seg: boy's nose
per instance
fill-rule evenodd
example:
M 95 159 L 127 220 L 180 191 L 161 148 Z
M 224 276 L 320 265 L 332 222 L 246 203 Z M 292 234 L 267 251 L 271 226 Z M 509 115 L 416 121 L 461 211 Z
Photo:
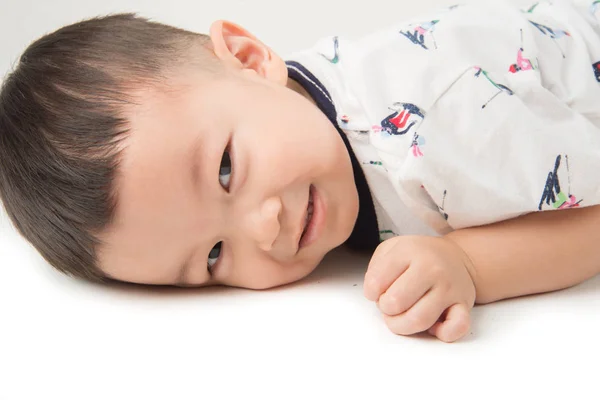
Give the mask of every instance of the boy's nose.
M 282 210 L 282 203 L 279 197 L 274 196 L 267 199 L 257 207 L 256 211 L 250 212 L 246 220 L 246 230 L 256 242 L 259 248 L 266 252 L 272 249 L 281 229 L 280 218 Z

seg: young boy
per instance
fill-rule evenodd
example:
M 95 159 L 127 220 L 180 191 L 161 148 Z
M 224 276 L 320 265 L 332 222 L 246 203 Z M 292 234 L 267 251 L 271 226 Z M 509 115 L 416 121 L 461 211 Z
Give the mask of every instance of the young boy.
M 286 62 L 246 30 L 230 22 L 215 21 L 208 37 L 126 15 L 117 15 L 80 22 L 43 37 L 30 46 L 5 81 L 0 96 L 0 194 L 12 222 L 52 265 L 68 274 L 96 281 L 116 280 L 143 284 L 193 286 L 223 285 L 261 289 L 296 281 L 308 275 L 329 251 L 341 245 L 374 252 L 365 279 L 365 296 L 376 302 L 392 332 L 405 335 L 426 331 L 449 343 L 469 332 L 471 306 L 511 297 L 567 288 L 600 272 L 600 252 L 596 251 L 600 218 L 597 172 L 600 168 L 600 29 L 595 16 L 595 3 L 542 2 L 522 11 L 507 4 L 487 1 L 455 7 L 381 31 L 354 43 L 338 37 L 324 39 L 314 48 L 291 56 Z

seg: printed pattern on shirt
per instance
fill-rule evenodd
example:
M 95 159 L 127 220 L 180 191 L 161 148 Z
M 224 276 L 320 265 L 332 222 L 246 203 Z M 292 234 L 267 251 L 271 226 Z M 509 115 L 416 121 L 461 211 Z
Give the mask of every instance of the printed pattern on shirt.
M 447 190 L 444 190 L 443 195 L 442 202 L 441 206 L 438 206 L 438 209 L 440 213 L 444 218 L 447 221 L 449 219 L 449 215 L 446 212 L 444 206 L 445 208 L 445 202 L 447 194 Z
M 400 33 L 414 44 L 419 46 L 426 50 L 430 49 L 425 42 L 430 40 L 436 50 L 437 48 L 437 43 L 435 38 L 434 33 L 436 26 L 439 22 L 439 20 L 432 20 L 413 25 L 409 25 L 407 31 L 400 31 Z
M 420 157 L 424 156 L 423 151 L 422 153 L 422 148 L 425 144 L 425 139 L 417 133 L 415 131 L 411 145 L 411 147 L 412 153 L 414 157 Z
M 381 121 L 381 126 L 374 126 L 373 129 L 387 135 L 404 135 L 411 131 L 416 125 L 422 122 L 425 117 L 424 112 L 416 105 L 409 103 L 396 102 L 392 107 L 387 107 L 394 112 Z
M 475 71 L 474 77 L 479 78 L 483 75 L 489 83 L 491 83 L 498 91 L 494 95 L 481 106 L 482 109 L 486 108 L 496 97 L 502 93 L 504 93 L 510 96 L 514 95 L 514 93 L 511 89 L 504 85 L 497 83 L 491 79 L 488 73 L 480 67 L 474 67 Z
M 512 73 L 516 73 L 522 71 L 527 71 L 536 69 L 530 59 L 524 57 L 523 33 L 523 31 L 521 28 L 521 46 L 517 54 L 517 59 L 516 63 L 510 66 L 509 71 Z
M 322 78 L 331 80 L 339 102 L 337 122 L 355 147 L 360 166 L 373 176 L 389 178 L 393 191 L 383 187 L 386 181 L 373 180 L 372 196 L 390 216 L 379 225 L 381 239 L 403 233 L 404 208 L 409 208 L 415 217 L 439 232 L 490 223 L 533 212 L 586 206 L 598 203 L 599 188 L 593 171 L 600 170 L 598 152 L 600 129 L 584 118 L 588 115 L 599 121 L 600 109 L 593 108 L 600 95 L 596 84 L 578 85 L 578 78 L 590 83 L 600 82 L 600 40 L 576 13 L 600 15 L 600 0 L 588 0 L 579 10 L 563 2 L 538 1 L 521 10 L 482 0 L 445 14 L 436 14 L 397 26 L 350 45 L 337 37 L 321 42 L 315 57 L 315 67 L 336 72 L 322 74 Z M 590 16 L 584 15 L 590 25 L 595 24 Z M 564 107 L 566 99 L 575 107 Z M 565 22 L 572 11 L 572 23 Z M 424 184 L 427 193 L 418 191 Z
M 566 194 L 560 184 L 559 174 L 562 160 L 562 156 L 558 155 L 556 158 L 553 170 L 549 172 L 538 208 L 539 212 L 543 210 L 544 203 L 552 209 L 562 209 L 578 207 L 583 200 L 581 199 L 578 201 L 575 196 L 571 194 L 571 180 L 569 166 L 568 155 L 564 156 L 565 160 L 568 185 L 568 187 Z
M 326 54 L 320 53 L 324 58 L 333 64 L 337 64 L 340 60 L 339 55 L 339 38 L 338 36 L 334 36 L 332 40 L 332 54 Z
M 538 29 L 538 31 L 552 39 L 558 49 L 561 53 L 563 58 L 566 58 L 564 51 L 558 42 L 561 38 L 571 37 L 571 34 L 568 32 L 560 29 L 552 28 L 542 24 L 529 20 L 530 23 Z
M 590 6 L 589 10 L 592 15 L 597 18 L 597 14 L 600 9 L 600 0 L 594 0 Z
M 379 238 L 380 242 L 383 242 L 391 238 L 398 236 L 393 230 L 385 229 L 379 231 Z
M 596 80 L 599 82 L 600 82 L 600 61 L 595 63 L 592 66 Z
M 538 2 L 536 2 L 525 11 L 527 13 L 533 13 L 537 7 L 538 7 L 540 3 Z

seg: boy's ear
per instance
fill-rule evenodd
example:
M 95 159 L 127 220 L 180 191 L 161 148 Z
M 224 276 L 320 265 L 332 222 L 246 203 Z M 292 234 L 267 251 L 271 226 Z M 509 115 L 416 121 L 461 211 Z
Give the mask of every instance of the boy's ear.
M 228 21 L 215 21 L 210 28 L 210 35 L 215 55 L 228 67 L 252 71 L 261 76 L 269 80 L 285 85 L 287 84 L 287 68 L 283 60 L 267 46 L 246 30 L 240 26 Z

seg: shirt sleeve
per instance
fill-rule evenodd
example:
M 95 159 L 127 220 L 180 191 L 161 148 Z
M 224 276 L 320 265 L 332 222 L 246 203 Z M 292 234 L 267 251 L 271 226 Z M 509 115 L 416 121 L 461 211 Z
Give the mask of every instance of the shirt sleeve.
M 428 110 L 422 112 L 422 122 L 399 140 L 404 140 L 405 152 L 400 162 L 392 163 L 385 153 L 392 180 L 407 202 L 434 225 L 456 229 L 492 223 L 532 212 L 599 205 L 600 157 L 600 89 L 598 68 L 600 57 L 598 34 L 587 21 L 572 9 L 553 9 L 551 4 L 543 4 L 538 10 L 522 11 L 522 16 L 506 12 L 506 20 L 494 13 L 487 14 L 471 10 L 455 16 L 445 27 L 441 20 L 436 27 L 437 47 L 453 58 L 459 57 L 464 66 L 463 71 Z M 386 149 L 385 140 L 395 140 L 379 137 L 379 146 Z

